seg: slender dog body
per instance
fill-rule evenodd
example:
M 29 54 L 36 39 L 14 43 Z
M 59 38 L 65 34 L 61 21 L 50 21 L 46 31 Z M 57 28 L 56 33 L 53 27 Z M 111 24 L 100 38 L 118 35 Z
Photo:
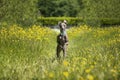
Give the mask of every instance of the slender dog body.
M 68 40 L 67 42 L 66 37 L 66 36 L 59 34 L 57 37 L 57 50 L 55 51 L 57 51 L 56 55 L 57 53 L 57 58 L 60 58 L 60 52 L 63 51 L 63 57 L 66 57 L 66 49 Z
M 68 40 L 67 33 L 66 34 L 67 21 L 65 19 L 63 22 L 59 23 L 60 31 L 60 33 L 57 37 L 57 45 L 56 52 L 57 58 L 60 58 L 60 52 L 63 51 L 63 57 L 66 57 L 66 48 L 68 44 Z

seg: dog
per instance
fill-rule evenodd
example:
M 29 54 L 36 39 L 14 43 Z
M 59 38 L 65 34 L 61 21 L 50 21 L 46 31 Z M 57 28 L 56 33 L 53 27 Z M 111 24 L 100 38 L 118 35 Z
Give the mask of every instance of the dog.
M 68 43 L 67 37 L 65 35 L 59 34 L 57 37 L 57 45 L 56 52 L 57 58 L 60 58 L 60 52 L 63 51 L 63 58 L 67 57 L 66 56 L 66 51 Z
M 58 24 L 60 29 L 60 33 L 57 37 L 57 45 L 56 52 L 57 58 L 60 58 L 60 52 L 63 51 L 63 58 L 67 57 L 66 56 L 66 52 L 68 43 L 68 37 L 66 32 L 67 22 L 65 19 L 63 22 L 59 22 Z

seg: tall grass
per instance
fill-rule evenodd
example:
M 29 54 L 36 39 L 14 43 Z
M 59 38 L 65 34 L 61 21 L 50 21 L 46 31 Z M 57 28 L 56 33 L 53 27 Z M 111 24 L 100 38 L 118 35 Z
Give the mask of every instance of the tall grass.
M 89 75 L 91 75 L 93 76 L 95 80 L 118 80 L 120 79 L 119 75 L 120 71 L 119 65 L 120 67 L 120 59 L 119 61 L 120 55 L 120 31 L 119 27 L 100 28 L 90 28 L 86 26 L 79 28 L 74 29 L 76 28 L 70 30 L 69 33 L 71 37 L 72 38 L 71 43 L 73 49 L 70 50 L 69 55 L 70 56 L 73 58 L 73 56 L 79 58 L 79 64 L 80 62 L 79 68 L 84 68 L 83 72 L 82 72 L 81 76 L 82 78 L 85 74 L 86 76 L 84 78 Z M 82 61 L 84 62 L 84 67 L 80 67 L 82 66 Z M 82 58 L 83 60 L 81 61 Z
M 53 61 L 53 58 L 55 58 L 56 40 L 57 33 L 48 28 L 45 28 L 37 26 L 33 26 L 29 28 L 24 29 L 15 25 L 12 26 L 8 28 L 4 28 L 4 27 L 0 29 L 0 76 L 0 80 L 119 80 L 120 78 L 120 31 L 119 27 L 99 28 L 92 28 L 87 26 L 75 27 L 71 28 L 68 30 L 69 42 L 66 59 L 61 59 L 59 62 L 57 59 Z

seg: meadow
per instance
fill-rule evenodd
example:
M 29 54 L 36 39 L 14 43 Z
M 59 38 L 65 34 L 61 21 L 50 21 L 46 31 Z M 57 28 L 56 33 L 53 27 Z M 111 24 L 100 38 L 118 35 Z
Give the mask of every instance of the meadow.
M 69 37 L 69 43 L 67 51 L 67 57 L 64 59 L 59 60 L 55 59 L 56 56 L 56 37 L 58 33 L 51 29 L 46 27 L 42 27 L 34 25 L 28 28 L 23 28 L 19 26 L 15 25 L 6 28 L 4 27 L 0 28 L 0 80 L 120 80 L 120 26 L 115 27 L 115 26 L 101 28 L 97 28 L 86 26 L 86 25 L 78 27 L 74 27 L 70 28 L 67 32 Z M 61 55 L 62 57 L 62 52 Z M 54 58 L 55 60 L 53 61 Z

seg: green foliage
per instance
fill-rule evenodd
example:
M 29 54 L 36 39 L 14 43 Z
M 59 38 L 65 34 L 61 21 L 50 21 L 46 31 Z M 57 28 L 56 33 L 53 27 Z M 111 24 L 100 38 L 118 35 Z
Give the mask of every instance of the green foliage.
M 26 1 L 22 0 L 0 0 L 0 25 L 5 26 L 7 23 L 7 25 L 12 24 L 18 24 L 22 25 L 27 26 L 34 24 L 35 24 L 38 16 L 43 17 L 79 17 L 83 20 L 78 20 L 77 23 L 74 23 L 74 24 L 78 24 L 82 24 L 81 23 L 81 21 L 85 23 L 83 24 L 86 24 L 94 26 L 100 26 L 106 24 L 120 24 L 120 4 L 119 0 L 98 0 L 100 1 L 96 0 L 24 0 Z M 53 22 L 49 21 L 46 19 L 48 21 L 42 21 L 39 18 L 38 21 L 40 21 L 38 24 L 43 24 L 43 22 L 46 24 L 50 23 L 50 25 L 57 24 L 55 23 L 59 21 L 53 20 Z M 77 22 L 75 21 L 74 20 L 72 21 L 71 20 L 69 24 L 73 24 L 73 23 L 74 22 Z
M 60 21 L 67 20 L 68 24 L 68 25 L 72 26 L 70 25 L 77 26 L 86 24 L 92 26 L 96 26 L 94 25 L 100 26 L 115 25 L 119 24 L 118 25 L 120 24 L 120 19 L 113 18 L 115 19 L 111 18 L 89 18 L 85 19 L 87 18 L 73 17 L 38 17 L 37 21 L 38 25 L 47 26 L 51 26 L 58 25 L 59 20 Z
M 87 23 L 91 25 L 95 25 L 93 24 L 97 25 L 101 25 L 103 23 L 100 23 L 104 20 L 101 21 L 101 19 L 108 18 L 106 19 L 118 21 L 119 18 L 120 20 L 120 10 L 119 6 L 120 8 L 119 0 L 106 0 L 108 1 L 104 0 L 98 0 L 100 1 L 96 0 L 82 0 L 83 4 L 83 6 L 84 6 L 82 11 L 79 15 L 79 16 L 84 18 L 86 22 Z M 114 21 L 113 21 L 109 24 L 114 24 Z
M 37 1 L 38 0 L 8 0 L 10 1 L 6 0 L 0 0 L 0 21 L 2 25 L 2 22 L 7 22 L 9 24 L 17 24 L 26 25 L 30 25 L 34 23 L 36 19 L 37 15 L 37 3 L 36 5 Z
M 120 19 L 116 18 L 104 18 L 100 20 L 102 25 L 120 25 Z
M 47 26 L 51 26 L 58 25 L 58 22 L 65 20 L 67 20 L 68 23 L 66 24 L 71 25 L 81 25 L 79 24 L 84 22 L 83 21 L 81 18 L 73 17 L 39 17 L 38 20 L 38 24 L 39 22 L 43 24 L 40 25 Z
M 109 1 L 103 0 L 98 0 L 100 1 L 94 0 L 66 0 L 68 1 L 60 0 L 55 0 L 51 1 L 47 0 L 39 0 L 38 4 L 39 10 L 41 14 L 41 16 L 49 17 L 54 16 L 59 17 L 57 16 L 62 17 L 60 16 L 77 17 L 75 16 L 82 18 L 84 22 L 84 24 L 90 25 L 93 26 L 99 26 L 109 24 L 109 25 L 114 24 L 120 24 L 120 11 L 119 6 L 120 8 L 119 0 L 107 0 Z
M 39 0 L 38 3 L 39 10 L 41 15 L 45 17 L 49 17 L 52 16 L 56 17 L 65 16 L 69 16 L 74 17 L 72 16 L 77 16 L 77 15 L 79 12 L 79 6 L 77 0 Z

